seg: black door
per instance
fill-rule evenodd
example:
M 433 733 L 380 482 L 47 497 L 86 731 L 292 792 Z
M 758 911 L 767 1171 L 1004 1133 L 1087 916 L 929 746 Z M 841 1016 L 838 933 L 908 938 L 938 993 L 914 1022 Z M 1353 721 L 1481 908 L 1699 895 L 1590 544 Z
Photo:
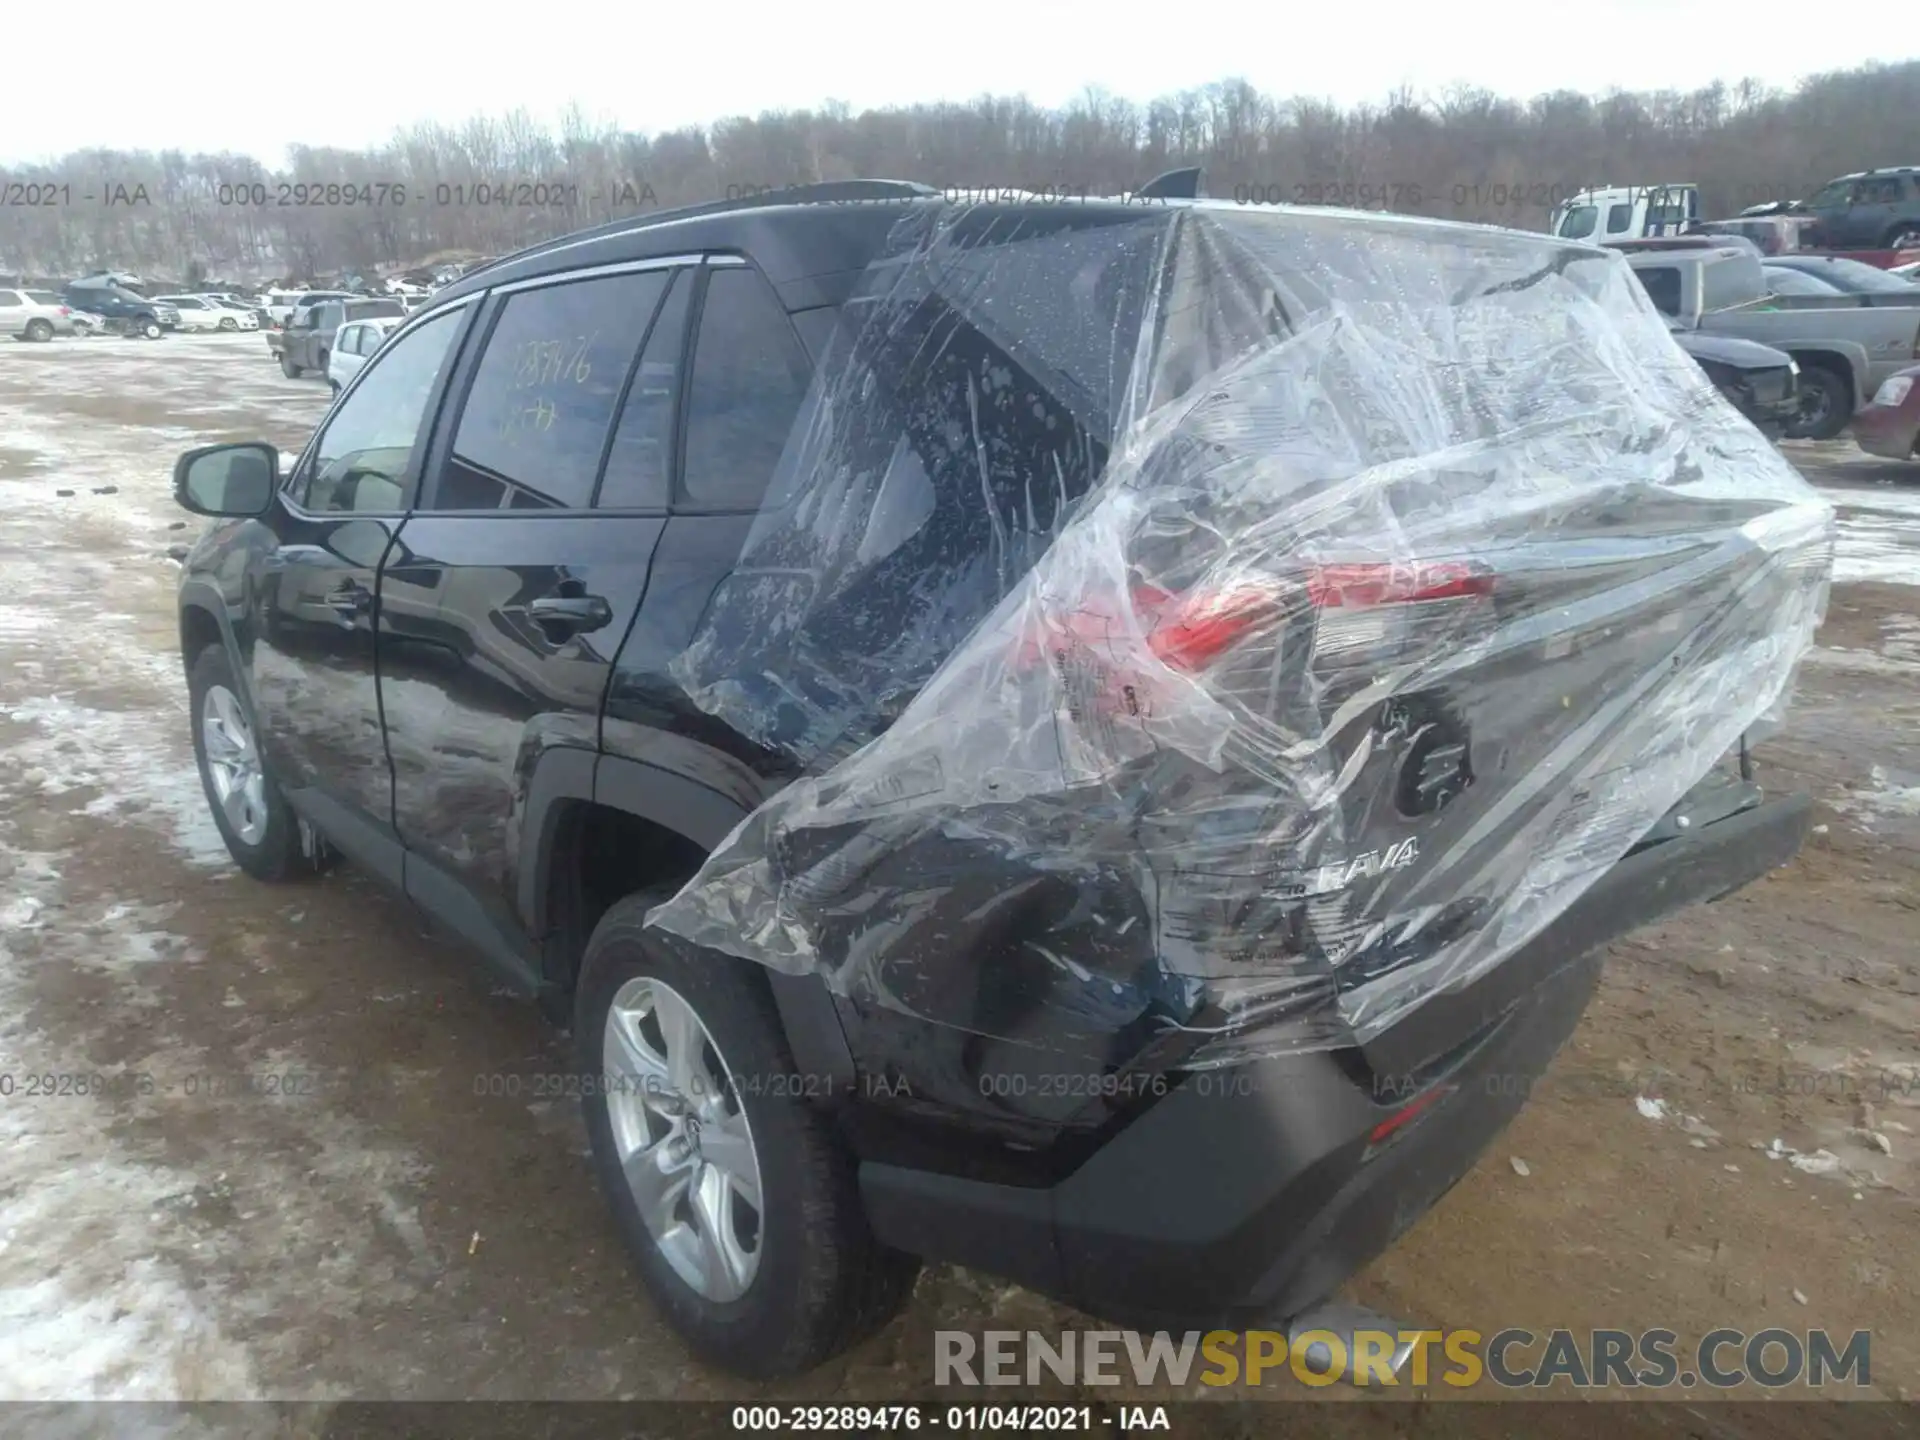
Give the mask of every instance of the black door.
M 462 327 L 462 310 L 428 320 L 385 352 L 363 383 L 328 419 L 297 463 L 269 520 L 277 543 L 256 561 L 252 597 L 254 638 L 248 676 L 263 753 L 292 801 L 352 852 L 369 825 L 390 831 L 391 779 L 381 728 L 375 669 L 378 568 L 400 522 L 417 468 L 418 442 L 442 368 Z
M 774 290 L 758 271 L 740 263 L 705 265 L 686 317 L 685 364 L 661 345 L 648 363 L 676 386 L 673 407 L 682 417 L 674 457 L 673 512 L 659 548 L 640 615 L 622 650 L 607 700 L 603 738 L 608 752 L 661 763 L 684 774 L 693 762 L 676 741 L 687 740 L 756 768 L 774 758 L 762 745 L 745 743 L 735 726 L 738 710 L 713 695 L 688 694 L 679 662 L 693 646 L 731 650 L 746 637 L 712 629 L 715 604 L 739 560 L 808 388 L 812 364 Z M 729 615 L 755 615 L 768 622 L 803 613 L 817 577 L 799 573 L 754 575 L 751 602 L 722 609 Z M 746 805 L 757 803 L 751 770 L 722 765 L 704 778 Z M 713 669 L 714 655 L 691 656 L 696 673 Z M 728 680 L 753 687 L 767 677 L 729 675 Z
M 528 920 L 520 904 L 515 812 L 541 753 L 557 745 L 591 753 L 597 748 L 600 709 L 614 654 L 642 599 L 665 512 L 664 466 L 648 491 L 635 445 L 614 443 L 623 406 L 644 403 L 637 358 L 677 271 L 638 267 L 578 278 L 550 277 L 494 296 L 482 321 L 486 334 L 455 383 L 465 400 L 449 408 L 435 443 L 420 508 L 407 520 L 382 576 L 381 694 L 395 778 L 395 824 L 405 846 L 408 892 L 512 972 L 527 963 Z M 619 511 L 594 511 L 594 494 L 603 473 L 628 501 Z

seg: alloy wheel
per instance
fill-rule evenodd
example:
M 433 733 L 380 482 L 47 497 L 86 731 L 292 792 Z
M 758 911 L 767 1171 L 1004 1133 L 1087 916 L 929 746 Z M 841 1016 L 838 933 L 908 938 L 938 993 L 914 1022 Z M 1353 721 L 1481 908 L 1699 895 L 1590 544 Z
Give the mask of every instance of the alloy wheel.
M 237 838 L 247 846 L 259 845 L 268 825 L 264 775 L 252 732 L 235 694 L 222 685 L 209 686 L 203 699 L 200 717 L 202 748 L 215 801 Z
M 677 1276 L 700 1296 L 720 1304 L 738 1299 L 749 1288 L 760 1263 L 764 1203 L 758 1154 L 737 1086 L 712 1036 L 686 998 L 657 978 L 635 977 L 619 987 L 605 1021 L 603 1050 L 607 1111 L 622 1170 L 649 1235 Z

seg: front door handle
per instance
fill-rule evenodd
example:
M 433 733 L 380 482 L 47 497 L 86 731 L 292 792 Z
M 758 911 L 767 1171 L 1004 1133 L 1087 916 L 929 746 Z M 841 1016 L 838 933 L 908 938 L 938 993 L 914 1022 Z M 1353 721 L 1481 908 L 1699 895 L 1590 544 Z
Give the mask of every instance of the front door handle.
M 611 624 L 613 616 L 612 606 L 605 598 L 597 595 L 543 597 L 529 602 L 528 614 L 535 622 L 552 631 L 570 634 L 590 633 Z
M 350 620 L 366 613 L 371 609 L 372 594 L 363 587 L 349 583 L 338 588 L 328 594 L 325 603 L 344 618 Z

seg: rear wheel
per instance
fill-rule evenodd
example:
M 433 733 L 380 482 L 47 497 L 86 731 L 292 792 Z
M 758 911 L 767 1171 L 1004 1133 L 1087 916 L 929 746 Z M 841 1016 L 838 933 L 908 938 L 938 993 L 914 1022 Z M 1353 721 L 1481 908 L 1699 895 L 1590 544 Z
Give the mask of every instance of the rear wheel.
M 1893 227 L 1884 238 L 1883 248 L 1893 250 L 1920 249 L 1920 227 L 1909 223 L 1903 223 Z
M 294 363 L 289 355 L 283 351 L 279 358 L 282 371 L 287 378 L 298 379 L 303 373 L 302 368 Z
M 42 318 L 36 318 L 28 322 L 24 333 L 27 340 L 37 343 L 44 343 L 53 339 L 54 331 L 51 323 Z
M 1834 438 L 1846 427 L 1852 416 L 1852 388 L 1845 378 L 1825 366 L 1809 365 L 1802 367 L 1799 378 L 1799 408 L 1786 430 L 1788 437 L 1796 439 L 1827 440 Z
M 879 1245 L 866 1225 L 853 1158 L 816 1104 L 767 1081 L 795 1071 L 766 980 L 750 962 L 680 946 L 643 929 L 644 914 L 671 892 L 657 889 L 614 904 L 597 925 L 586 949 L 575 999 L 575 1036 L 594 1163 L 624 1242 L 652 1298 L 688 1345 L 707 1360 L 745 1377 L 762 1379 L 810 1371 L 879 1328 L 905 1304 L 919 1262 Z

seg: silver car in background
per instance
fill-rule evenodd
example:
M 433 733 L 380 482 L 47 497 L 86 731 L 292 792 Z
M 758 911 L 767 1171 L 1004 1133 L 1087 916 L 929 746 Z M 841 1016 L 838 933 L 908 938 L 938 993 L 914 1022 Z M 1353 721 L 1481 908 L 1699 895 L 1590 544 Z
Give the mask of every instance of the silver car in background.
M 45 342 L 60 334 L 73 335 L 76 329 L 71 310 L 54 292 L 0 287 L 0 333 L 22 341 Z
M 327 358 L 327 377 L 332 394 L 336 396 L 377 350 L 394 328 L 401 324 L 403 317 L 385 316 L 351 322 L 341 325 Z

